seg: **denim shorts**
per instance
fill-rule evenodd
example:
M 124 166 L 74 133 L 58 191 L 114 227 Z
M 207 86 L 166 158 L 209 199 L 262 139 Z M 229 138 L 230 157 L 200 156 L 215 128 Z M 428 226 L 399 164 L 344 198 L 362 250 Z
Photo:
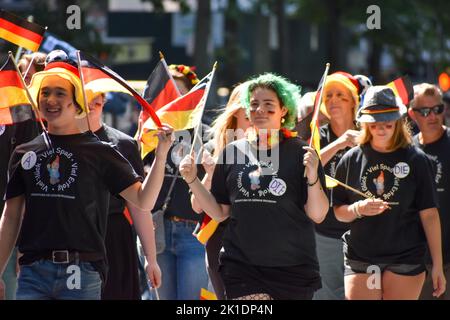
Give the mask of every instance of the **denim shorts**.
M 344 276 L 361 273 L 370 273 L 379 272 L 383 273 L 384 271 L 388 270 L 396 274 L 410 276 L 416 276 L 427 270 L 425 264 L 399 264 L 383 263 L 379 263 L 375 264 L 356 260 L 352 260 L 345 257 L 344 260 L 344 268 L 345 266 Z

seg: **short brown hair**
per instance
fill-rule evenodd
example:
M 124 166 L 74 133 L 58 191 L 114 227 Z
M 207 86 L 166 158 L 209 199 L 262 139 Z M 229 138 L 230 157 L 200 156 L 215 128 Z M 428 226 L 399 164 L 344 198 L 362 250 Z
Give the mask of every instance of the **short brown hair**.
M 408 124 L 405 119 L 401 118 L 395 121 L 395 130 L 388 147 L 388 151 L 394 151 L 400 148 L 405 148 L 412 144 L 412 138 L 410 128 Z M 361 123 L 361 127 L 362 127 L 360 136 L 358 138 L 358 144 L 363 145 L 368 143 L 372 140 L 373 136 L 370 132 L 369 127 L 370 123 Z
M 427 96 L 436 97 L 439 99 L 440 103 L 443 103 L 443 97 L 442 92 L 439 88 L 438 86 L 432 84 L 426 83 L 420 83 L 422 84 L 415 85 L 414 88 L 414 98 L 411 102 L 410 107 L 412 108 L 416 107 L 417 98 L 420 96 Z

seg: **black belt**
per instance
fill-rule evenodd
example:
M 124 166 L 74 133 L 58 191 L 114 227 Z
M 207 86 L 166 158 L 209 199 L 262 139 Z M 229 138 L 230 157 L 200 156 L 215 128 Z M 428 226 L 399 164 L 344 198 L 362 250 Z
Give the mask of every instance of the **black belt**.
M 49 260 L 56 264 L 66 264 L 71 263 L 75 261 L 85 261 L 89 262 L 103 260 L 105 256 L 101 253 L 91 252 L 81 252 L 65 250 L 55 250 L 51 251 L 38 253 L 25 253 L 19 260 L 19 264 L 29 264 L 35 261 L 40 260 Z

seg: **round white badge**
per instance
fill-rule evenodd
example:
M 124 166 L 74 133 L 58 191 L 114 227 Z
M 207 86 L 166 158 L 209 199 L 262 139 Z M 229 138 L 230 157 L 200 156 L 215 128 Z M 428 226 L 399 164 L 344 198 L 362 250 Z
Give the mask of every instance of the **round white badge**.
M 23 169 L 28 170 L 34 167 L 36 163 L 37 159 L 37 156 L 35 152 L 31 151 L 27 152 L 21 159 L 21 164 Z
M 4 134 L 2 133 L 4 133 L 6 128 L 5 125 L 0 125 L 0 136 Z
M 284 194 L 286 192 L 287 188 L 286 184 L 282 179 L 278 178 L 273 178 L 269 185 L 269 190 L 272 194 L 276 196 L 280 196 Z
M 410 168 L 408 164 L 404 162 L 400 162 L 396 164 L 393 170 L 394 175 L 398 178 L 403 178 L 407 177 L 410 172 Z

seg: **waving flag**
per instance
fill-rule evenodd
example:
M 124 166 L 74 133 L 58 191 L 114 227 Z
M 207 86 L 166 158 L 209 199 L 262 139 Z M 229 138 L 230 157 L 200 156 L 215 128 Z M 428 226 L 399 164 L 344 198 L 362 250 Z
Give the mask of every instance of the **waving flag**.
M 120 92 L 132 95 L 132 93 L 118 82 L 101 70 L 90 64 L 86 64 L 82 66 L 82 70 L 85 89 L 88 94 L 94 96 L 100 93 L 113 92 Z
M 46 29 L 35 23 L 30 22 L 13 14 L 3 10 L 0 10 L 0 37 L 19 46 L 27 49 L 33 51 L 37 51 L 43 39 L 43 36 Z
M 216 294 L 203 288 L 201 288 L 200 296 L 200 300 L 218 300 Z
M 157 111 L 164 106 L 181 96 L 175 82 L 171 76 L 166 65 L 165 64 L 165 60 L 162 58 L 158 63 L 153 71 L 149 77 L 145 88 L 143 94 L 144 99 L 152 106 L 153 110 Z
M 404 76 L 399 78 L 387 84 L 391 89 L 393 89 L 395 95 L 401 98 L 402 101 L 404 105 L 408 106 L 409 102 L 414 99 L 414 92 L 412 83 L 408 76 Z
M 219 224 L 220 223 L 216 221 L 212 219 L 212 218 L 205 214 L 202 222 L 198 226 L 198 228 L 194 231 L 193 235 L 197 238 L 198 241 L 204 245 L 206 244 L 206 243 L 216 230 Z
M 11 124 L 24 121 L 33 118 L 33 111 L 25 90 L 23 83 L 20 78 L 21 76 L 17 71 L 11 56 L 10 54 L 7 60 L 0 70 L 0 124 Z
M 175 131 L 180 130 L 184 130 L 194 128 L 201 120 L 202 111 L 207 98 L 205 95 L 206 89 L 212 78 L 212 72 L 205 77 L 193 88 L 189 92 L 166 105 L 158 110 L 156 113 L 162 122 L 166 123 L 172 126 Z M 144 143 L 141 152 L 142 159 L 157 146 L 156 127 L 152 122 L 146 121 L 143 126 L 142 134 L 140 140 Z
M 314 109 L 312 119 L 310 124 L 311 130 L 311 136 L 309 146 L 314 148 L 320 157 L 320 140 L 319 127 L 319 123 L 318 119 L 320 106 L 322 102 L 323 88 L 327 77 L 330 64 L 327 63 L 325 71 L 320 81 L 317 91 L 314 104 Z
M 82 61 L 82 67 L 87 67 L 91 66 L 92 69 L 97 68 L 107 76 L 119 83 L 122 86 L 135 98 L 142 107 L 145 112 L 147 112 L 157 127 L 161 127 L 162 126 L 161 122 L 155 112 L 146 100 L 141 97 L 122 77 L 96 59 L 85 53 L 80 51 L 80 58 Z M 85 74 L 83 71 L 83 78 Z M 96 78 L 93 75 L 92 78 Z

